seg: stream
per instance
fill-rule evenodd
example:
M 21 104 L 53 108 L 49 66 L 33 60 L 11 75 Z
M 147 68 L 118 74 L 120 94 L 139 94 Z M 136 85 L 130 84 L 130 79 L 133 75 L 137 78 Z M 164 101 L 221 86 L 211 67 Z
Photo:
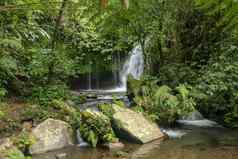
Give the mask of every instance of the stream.
M 67 154 L 66 155 L 65 159 L 115 159 L 119 158 L 128 159 L 202 159 L 238 159 L 238 131 L 219 127 L 202 128 L 200 127 L 180 127 L 167 130 L 172 134 L 176 134 L 170 138 L 163 141 L 156 141 L 143 145 L 132 144 L 126 143 L 126 147 L 121 151 L 126 152 L 126 156 L 117 156 L 118 152 L 111 152 L 102 148 L 98 148 L 94 149 L 92 148 L 72 147 L 61 150 L 40 155 L 32 157 L 35 159 L 55 159 L 57 154 L 63 153 Z

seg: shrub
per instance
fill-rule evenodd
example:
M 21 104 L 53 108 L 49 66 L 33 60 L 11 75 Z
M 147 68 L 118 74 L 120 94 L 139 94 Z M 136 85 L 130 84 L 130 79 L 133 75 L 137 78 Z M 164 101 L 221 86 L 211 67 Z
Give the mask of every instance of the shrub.
M 25 153 L 23 154 L 29 154 L 29 149 L 31 145 L 35 143 L 35 138 L 31 135 L 30 134 L 30 133 L 24 131 L 22 132 L 17 136 L 15 137 L 13 141 L 14 143 L 14 145 L 16 145 L 18 149 L 22 151 L 23 152 Z
M 31 120 L 32 120 L 36 123 L 39 123 L 49 118 L 58 119 L 67 122 L 75 129 L 79 128 L 81 121 L 81 115 L 80 111 L 75 108 L 71 106 L 70 106 L 63 101 L 61 100 L 53 100 L 52 102 L 45 106 L 34 105 L 30 105 L 26 106 L 22 114 L 22 120 L 26 121 Z
M 69 94 L 68 87 L 64 86 L 66 85 L 62 85 L 58 84 L 60 85 L 51 85 L 41 86 L 37 86 L 33 88 L 32 93 L 30 97 L 30 100 L 32 100 L 40 104 L 41 105 L 48 105 L 51 101 L 55 99 L 58 100 L 62 100 L 67 99 Z
M 115 112 L 113 108 L 112 109 L 112 104 L 108 104 L 104 103 L 103 104 L 99 104 L 98 107 L 101 112 L 105 115 L 111 119 L 112 119 L 113 115 Z
M 157 84 L 157 79 L 152 77 L 148 78 L 148 77 L 141 80 L 143 81 L 136 81 L 137 85 L 139 84 L 140 85 L 136 87 L 136 91 L 132 91 L 132 92 L 136 92 L 133 99 L 136 107 L 134 109 L 138 111 L 142 112 L 151 119 L 159 122 L 166 123 L 172 123 L 180 116 L 186 115 L 188 113 L 194 110 L 196 104 L 193 98 L 191 97 L 189 89 L 184 85 L 180 85 L 174 89 L 170 88 L 169 86 L 165 85 L 159 87 Z
M 55 109 L 57 113 L 56 118 L 58 118 L 67 122 L 72 126 L 75 130 L 79 128 L 81 123 L 81 113 L 79 109 L 78 107 L 78 109 L 74 107 L 70 106 L 63 101 L 61 100 L 53 100 L 50 105 L 50 107 L 51 107 Z
M 111 142 L 116 138 L 111 126 L 110 119 L 105 116 L 101 115 L 100 116 L 94 113 L 93 114 L 90 112 L 87 111 L 82 113 L 82 123 L 80 129 L 82 135 L 84 139 L 88 142 L 95 148 L 98 143 L 102 143 Z
M 1 88 L 1 85 L 0 87 L 0 101 L 6 96 L 7 92 L 8 91 L 4 88 Z
M 9 105 L 6 103 L 0 103 L 0 136 L 9 136 L 7 135 L 15 133 L 21 130 L 21 125 L 20 121 L 17 116 L 15 116 L 12 114 L 11 113 L 10 105 Z
M 238 87 L 237 83 L 238 79 L 238 67 L 237 63 L 238 57 L 238 46 L 230 46 L 222 48 L 222 54 L 218 57 L 220 58 L 210 61 L 210 65 L 205 68 L 204 73 L 197 81 L 194 87 L 194 91 L 193 95 L 196 99 L 200 110 L 207 116 L 211 118 L 214 118 L 222 122 L 229 126 L 237 127 L 237 118 L 238 110 L 237 112 L 238 98 Z
M 195 104 L 194 100 L 193 99 L 189 97 L 189 92 L 187 88 L 183 85 L 179 85 L 175 90 L 178 92 L 174 93 L 172 89 L 167 86 L 161 86 L 156 92 L 154 98 L 155 103 L 154 108 L 153 110 L 158 117 L 158 120 L 161 122 L 167 122 L 171 123 L 175 121 L 179 116 L 181 116 L 185 115 L 194 110 Z

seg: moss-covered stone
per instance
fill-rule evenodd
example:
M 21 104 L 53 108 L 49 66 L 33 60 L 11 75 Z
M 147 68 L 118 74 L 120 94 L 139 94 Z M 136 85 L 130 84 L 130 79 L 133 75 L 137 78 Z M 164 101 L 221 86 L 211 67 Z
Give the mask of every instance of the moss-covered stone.
M 113 116 L 113 117 L 116 129 L 119 136 L 128 140 L 139 143 L 147 143 L 157 139 L 163 138 L 165 136 L 164 135 L 160 130 L 156 124 L 149 121 L 140 113 L 135 112 L 127 108 L 120 107 L 116 105 L 113 106 L 115 112 Z

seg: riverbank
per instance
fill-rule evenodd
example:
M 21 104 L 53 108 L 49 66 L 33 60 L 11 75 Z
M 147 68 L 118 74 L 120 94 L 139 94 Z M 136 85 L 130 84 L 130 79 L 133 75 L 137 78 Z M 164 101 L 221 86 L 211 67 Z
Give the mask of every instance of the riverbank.
M 162 139 L 164 135 L 160 130 L 157 125 L 145 118 L 142 114 L 129 109 L 120 101 L 116 101 L 112 104 L 99 104 L 94 107 L 81 110 L 79 105 L 76 104 L 72 101 L 67 103 L 59 100 L 54 100 L 46 106 L 41 106 L 33 104 L 16 101 L 2 103 L 1 109 L 2 113 L 1 120 L 1 138 L 0 150 L 3 154 L 3 156 L 12 156 L 16 151 L 19 152 L 18 157 L 24 155 L 29 156 L 48 152 L 75 145 L 82 145 L 82 142 L 86 141 L 88 146 L 93 147 L 97 147 L 104 146 L 111 150 L 124 148 L 124 144 L 119 141 L 124 140 L 124 139 L 133 143 L 145 144 L 158 139 Z

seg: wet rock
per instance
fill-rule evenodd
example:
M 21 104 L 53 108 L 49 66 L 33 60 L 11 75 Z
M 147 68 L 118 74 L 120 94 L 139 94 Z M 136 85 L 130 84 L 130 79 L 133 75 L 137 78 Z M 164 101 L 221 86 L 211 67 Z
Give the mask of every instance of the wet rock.
M 115 112 L 113 116 L 114 123 L 116 132 L 119 137 L 126 139 L 130 141 L 138 143 L 142 143 L 142 144 L 150 142 L 154 140 L 163 138 L 165 136 L 164 135 L 156 124 L 149 121 L 143 116 L 143 114 L 135 112 L 129 109 L 125 108 L 115 105 L 113 105 Z
M 103 146 L 111 151 L 117 151 L 122 149 L 126 146 L 122 143 L 120 142 L 117 142 L 113 143 L 107 143 L 103 145 Z
M 122 151 L 118 151 L 113 155 L 116 157 L 122 159 L 124 159 L 128 158 L 129 155 L 128 152 Z
M 222 126 L 218 125 L 219 124 L 215 122 L 210 120 L 204 119 L 202 120 L 177 120 L 176 122 L 185 126 L 189 126 L 204 127 L 220 127 Z
M 143 145 L 138 148 L 133 152 L 131 154 L 131 159 L 146 158 L 155 150 L 159 148 L 161 143 L 161 140 L 158 140 L 151 142 Z
M 181 121 L 182 120 L 187 120 L 192 121 L 199 120 L 203 120 L 204 118 L 200 112 L 196 111 L 195 111 L 193 112 L 192 112 L 186 116 L 182 117 Z
M 64 159 L 68 156 L 67 155 L 66 153 L 62 153 L 54 155 L 56 156 L 56 159 Z
M 186 136 L 186 132 L 179 130 L 167 129 L 163 129 L 162 132 L 166 134 L 168 137 L 169 138 L 182 138 L 185 134 Z
M 30 148 L 30 153 L 33 154 L 37 154 L 44 153 L 50 151 L 60 149 L 69 146 L 73 145 L 74 142 L 73 137 L 73 131 L 70 125 L 65 122 L 58 120 L 51 119 L 47 119 L 47 120 L 40 124 L 35 128 L 32 131 L 32 135 L 35 137 L 36 141 Z
M 195 111 L 193 112 L 188 115 L 183 117 L 176 121 L 176 122 L 185 126 L 189 126 L 204 127 L 222 127 L 215 122 L 204 118 L 200 112 L 196 111 Z

